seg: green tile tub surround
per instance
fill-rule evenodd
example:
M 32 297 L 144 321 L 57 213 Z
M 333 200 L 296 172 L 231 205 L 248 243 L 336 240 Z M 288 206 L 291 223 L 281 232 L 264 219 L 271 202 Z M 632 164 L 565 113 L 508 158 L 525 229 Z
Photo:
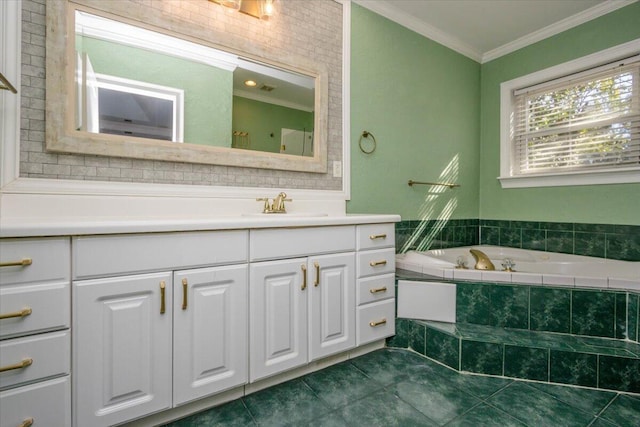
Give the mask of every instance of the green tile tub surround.
M 597 381 L 598 356 L 594 354 L 583 353 L 579 353 L 572 351 L 565 351 L 551 350 L 549 364 L 550 368 L 549 373 L 549 382 L 581 386 L 597 388 Z
M 640 342 L 639 329 L 640 331 L 640 294 L 630 293 L 628 295 L 627 317 L 628 327 L 628 339 L 633 341 Z
M 640 261 L 640 226 L 626 225 L 544 222 L 528 221 L 511 221 L 483 219 L 460 219 L 446 221 L 430 220 L 426 221 L 414 220 L 404 220 L 396 224 L 396 250 L 425 250 L 482 244 L 493 245 L 597 257 L 633 261 Z M 405 248 L 405 243 L 412 241 L 411 245 Z M 436 229 L 435 235 L 431 232 Z
M 468 323 L 484 325 L 491 325 L 491 287 L 476 283 L 466 282 L 461 282 L 456 284 L 456 323 Z
M 479 243 L 484 244 L 580 255 L 631 261 L 640 261 L 640 226 L 630 225 L 567 223 L 524 221 L 513 221 L 482 219 L 479 225 Z
M 613 390 L 636 393 L 640 393 L 640 358 L 632 358 L 609 356 L 599 356 L 599 360 L 598 369 L 599 373 L 598 378 L 598 387 Z
M 571 291 L 568 289 L 544 287 L 530 287 L 530 330 L 557 332 L 562 333 L 569 333 L 571 328 Z
M 406 220 L 396 223 L 395 227 L 396 241 L 396 249 L 398 252 L 412 250 L 424 250 L 439 249 L 453 247 L 477 245 L 479 241 L 478 233 L 479 229 L 479 221 L 476 219 L 455 219 L 446 221 L 434 220 Z
M 504 352 L 504 376 L 512 378 L 517 378 L 541 381 L 549 381 L 549 349 L 543 348 L 536 348 L 505 345 Z
M 430 328 L 429 328 L 426 334 L 426 356 L 452 368 L 460 371 L 460 339 L 440 331 Z
M 456 323 L 461 324 L 474 324 L 535 331 L 544 331 L 578 335 L 625 339 L 638 342 L 640 312 L 639 311 L 640 299 L 638 293 L 607 290 L 588 290 L 581 288 L 571 288 L 547 286 L 509 285 L 484 282 L 456 282 Z
M 490 321 L 490 325 L 507 328 L 526 329 L 529 327 L 529 288 L 525 286 L 511 285 L 496 285 L 491 287 L 490 298 L 491 304 Z
M 504 350 L 503 345 L 499 344 L 484 342 L 462 340 L 461 350 L 462 350 L 460 365 L 460 370 L 463 371 L 489 375 L 503 375 Z M 429 329 L 429 334 L 432 332 Z
M 625 292 L 615 293 L 615 320 L 614 331 L 616 339 L 627 339 L 631 336 L 629 334 L 628 313 L 628 305 L 629 293 Z
M 572 290 L 572 310 L 571 333 L 578 335 L 585 335 L 615 338 L 616 308 L 616 293 L 586 290 L 582 291 Z

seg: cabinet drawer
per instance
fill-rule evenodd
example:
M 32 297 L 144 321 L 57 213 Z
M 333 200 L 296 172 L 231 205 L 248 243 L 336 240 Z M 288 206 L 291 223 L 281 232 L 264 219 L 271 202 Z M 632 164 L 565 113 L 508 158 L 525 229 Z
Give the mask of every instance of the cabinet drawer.
M 24 367 L 0 372 L 0 389 L 6 388 L 29 382 L 69 373 L 70 367 L 70 335 L 68 330 L 22 338 L 17 338 L 0 342 L 0 365 L 4 368 L 14 365 L 18 366 L 21 362 L 25 363 L 30 361 L 29 365 Z
M 361 345 L 373 341 L 394 335 L 395 331 L 395 298 L 373 303 L 358 307 L 358 316 L 357 345 Z
M 0 286 L 48 281 L 68 281 L 70 276 L 70 242 L 68 238 L 22 238 L 18 239 L 0 239 L 0 263 L 17 263 L 23 260 L 32 260 L 30 265 L 12 265 L 0 267 Z
M 285 258 L 335 252 L 355 251 L 355 226 L 337 226 L 335 227 L 319 227 L 280 229 L 263 229 L 251 231 L 250 261 Z
M 28 419 L 33 418 L 33 426 L 71 427 L 71 409 L 69 376 L 29 385 L 0 392 L 0 426 L 19 426 Z
M 395 246 L 395 225 L 392 223 L 386 224 L 375 224 L 359 225 L 357 228 L 357 250 L 391 247 Z
M 395 297 L 395 274 L 387 274 L 357 280 L 357 304 L 360 305 L 376 301 L 384 300 Z
M 357 274 L 359 278 L 373 275 L 395 273 L 395 248 L 390 248 L 386 249 L 358 252 L 357 269 Z
M 6 338 L 40 331 L 68 328 L 70 321 L 70 286 L 68 282 L 62 282 L 37 285 L 17 285 L 0 287 L 0 314 L 5 315 L 12 314 L 16 316 L 0 320 L 0 338 Z
M 73 239 L 73 258 L 74 263 L 73 279 L 79 279 L 146 272 L 158 270 L 183 269 L 204 266 L 243 262 L 247 261 L 248 232 L 244 230 L 224 231 L 171 233 L 155 233 L 111 236 L 99 236 L 77 237 Z

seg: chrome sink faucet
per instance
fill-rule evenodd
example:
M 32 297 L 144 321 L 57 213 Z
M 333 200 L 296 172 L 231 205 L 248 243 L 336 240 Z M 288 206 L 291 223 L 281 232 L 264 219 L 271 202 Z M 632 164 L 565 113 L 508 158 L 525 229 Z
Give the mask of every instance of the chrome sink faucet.
M 264 201 L 263 213 L 267 214 L 278 213 L 286 213 L 285 201 L 292 201 L 292 199 L 288 198 L 285 192 L 281 192 L 272 200 L 271 204 L 269 198 L 257 198 L 256 201 Z

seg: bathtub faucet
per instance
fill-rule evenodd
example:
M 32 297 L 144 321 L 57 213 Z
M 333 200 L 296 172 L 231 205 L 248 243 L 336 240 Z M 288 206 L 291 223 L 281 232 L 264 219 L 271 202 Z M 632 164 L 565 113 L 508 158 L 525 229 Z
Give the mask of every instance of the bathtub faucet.
M 475 249 L 470 249 L 470 252 L 476 261 L 474 268 L 477 270 L 495 270 L 495 267 L 488 256 L 483 252 L 479 250 Z

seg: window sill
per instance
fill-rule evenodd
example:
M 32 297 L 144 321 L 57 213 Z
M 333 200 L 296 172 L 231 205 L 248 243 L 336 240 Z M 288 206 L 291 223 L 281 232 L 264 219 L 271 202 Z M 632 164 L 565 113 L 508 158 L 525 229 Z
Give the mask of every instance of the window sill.
M 542 187 L 570 186 L 612 184 L 640 183 L 640 167 L 615 170 L 587 171 L 581 171 L 558 173 L 552 173 L 511 176 L 503 176 L 497 177 L 500 181 L 502 188 L 519 188 Z

